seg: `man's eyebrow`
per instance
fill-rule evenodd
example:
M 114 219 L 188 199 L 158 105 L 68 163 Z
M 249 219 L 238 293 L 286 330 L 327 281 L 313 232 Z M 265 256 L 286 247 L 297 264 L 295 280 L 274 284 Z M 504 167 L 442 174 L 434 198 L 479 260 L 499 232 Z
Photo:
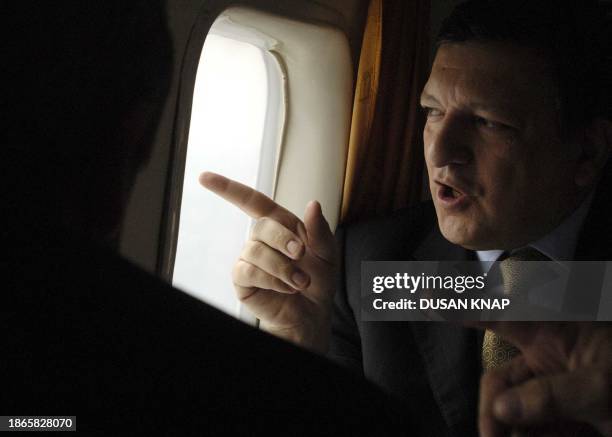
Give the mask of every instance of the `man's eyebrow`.
M 506 105 L 502 103 L 493 101 L 487 102 L 486 99 L 478 98 L 472 101 L 466 103 L 466 107 L 473 111 L 482 111 L 486 113 L 496 114 L 512 123 L 519 124 L 520 122 L 520 116 L 510 105 Z M 420 97 L 420 106 L 434 105 L 441 106 L 439 100 L 434 96 L 424 91 L 423 91 Z
M 472 110 L 477 111 L 482 111 L 501 114 L 505 114 L 510 115 L 512 108 L 508 105 L 501 104 L 498 102 L 488 102 L 480 99 L 465 103 L 467 107 Z M 420 104 L 434 104 L 441 105 L 438 99 L 432 95 L 427 93 L 422 93 L 420 97 Z
M 438 100 L 433 96 L 427 93 L 423 92 L 420 97 L 420 102 L 431 102 L 439 105 L 440 104 Z
M 471 110 L 488 114 L 498 117 L 503 121 L 516 127 L 522 126 L 524 114 L 515 107 L 508 103 L 502 102 L 493 102 L 475 101 L 468 104 Z
M 509 112 L 509 108 L 507 105 L 499 104 L 493 104 L 482 101 L 475 101 L 468 104 L 469 107 L 475 110 L 480 110 L 488 112 L 492 112 L 496 113 L 497 112 L 504 113 Z

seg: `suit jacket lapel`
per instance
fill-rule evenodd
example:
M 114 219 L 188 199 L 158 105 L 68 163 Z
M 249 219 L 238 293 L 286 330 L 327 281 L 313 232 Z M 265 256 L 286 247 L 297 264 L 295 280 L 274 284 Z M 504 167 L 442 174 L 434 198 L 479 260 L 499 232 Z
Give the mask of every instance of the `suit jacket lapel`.
M 420 322 L 412 324 L 412 330 L 424 363 L 433 393 L 448 426 L 456 436 L 464 436 L 477 435 L 476 420 L 476 409 L 480 374 L 479 345 L 481 334 L 472 329 L 464 328 L 457 324 L 442 322 Z M 433 261 L 474 259 L 474 253 L 447 241 L 441 234 L 437 225 L 412 255 L 418 260 L 429 260 Z

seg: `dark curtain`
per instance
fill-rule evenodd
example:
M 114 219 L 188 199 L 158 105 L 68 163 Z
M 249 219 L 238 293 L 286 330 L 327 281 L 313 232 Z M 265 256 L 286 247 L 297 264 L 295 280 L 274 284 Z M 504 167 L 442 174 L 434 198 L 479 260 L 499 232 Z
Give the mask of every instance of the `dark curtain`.
M 364 35 L 358 71 L 342 204 L 341 222 L 345 223 L 366 217 L 384 214 L 421 200 L 424 165 L 422 138 L 424 118 L 418 106 L 420 93 L 426 81 L 429 67 L 429 40 L 430 0 L 371 0 Z

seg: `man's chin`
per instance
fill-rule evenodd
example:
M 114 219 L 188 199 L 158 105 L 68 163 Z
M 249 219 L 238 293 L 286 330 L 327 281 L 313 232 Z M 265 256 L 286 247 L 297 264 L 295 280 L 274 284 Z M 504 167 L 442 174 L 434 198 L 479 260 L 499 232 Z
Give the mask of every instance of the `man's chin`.
M 451 243 L 469 249 L 470 243 L 469 239 L 465 239 L 465 235 L 462 235 L 455 231 L 448 231 L 441 227 L 440 229 L 443 237 Z
M 442 219 L 438 218 L 438 223 L 441 233 L 446 240 L 453 244 L 458 245 L 470 250 L 488 250 L 491 244 L 487 244 L 486 239 L 482 238 L 473 226 L 468 225 L 461 220 L 455 217 L 446 217 Z M 495 247 L 490 247 L 492 249 Z

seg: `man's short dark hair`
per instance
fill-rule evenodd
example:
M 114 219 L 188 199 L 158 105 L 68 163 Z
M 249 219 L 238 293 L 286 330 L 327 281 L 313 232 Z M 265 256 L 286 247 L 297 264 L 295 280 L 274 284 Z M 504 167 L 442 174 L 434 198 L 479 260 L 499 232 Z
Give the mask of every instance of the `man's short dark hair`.
M 452 13 L 443 23 L 436 40 L 436 46 L 451 42 L 480 41 L 501 41 L 536 49 L 545 59 L 550 66 L 559 92 L 561 133 L 568 134 L 597 117 L 612 118 L 612 36 L 609 13 L 609 8 L 590 0 L 555 1 L 551 0 L 470 0 L 457 6 Z

